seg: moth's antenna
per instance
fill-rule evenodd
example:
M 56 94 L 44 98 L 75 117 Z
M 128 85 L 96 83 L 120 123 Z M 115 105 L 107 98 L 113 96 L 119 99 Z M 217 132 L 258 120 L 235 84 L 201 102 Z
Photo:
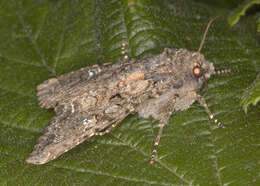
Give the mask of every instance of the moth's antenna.
M 201 41 L 200 46 L 198 50 L 199 53 L 202 48 L 205 41 L 206 36 L 210 26 L 212 23 L 217 17 L 216 17 L 212 19 L 211 19 L 207 25 L 206 29 L 203 35 L 203 37 Z
M 213 74 L 214 75 L 221 75 L 231 73 L 231 69 L 223 69 L 221 70 L 215 70 Z

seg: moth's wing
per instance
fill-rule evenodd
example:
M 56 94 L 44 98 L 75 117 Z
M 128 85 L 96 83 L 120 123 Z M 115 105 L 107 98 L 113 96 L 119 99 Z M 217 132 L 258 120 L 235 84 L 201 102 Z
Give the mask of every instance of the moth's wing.
M 52 78 L 45 81 L 37 86 L 37 94 L 39 103 L 42 108 L 52 108 L 56 105 L 59 100 L 61 94 L 67 90 L 73 88 L 71 87 L 77 86 L 77 84 L 84 81 L 88 81 L 93 77 L 105 71 L 109 68 L 110 68 L 112 64 L 110 63 L 106 63 L 102 65 L 94 65 L 89 67 L 85 67 L 78 70 L 60 76 L 56 78 Z
M 30 156 L 26 161 L 33 164 L 43 164 L 55 159 L 61 155 L 94 135 L 98 132 L 103 131 L 107 128 L 113 124 L 116 124 L 123 120 L 130 113 L 127 109 L 123 108 L 118 110 L 114 113 L 104 114 L 103 111 L 99 112 L 97 107 L 97 115 L 94 111 L 89 113 L 83 112 L 76 112 L 72 113 L 70 112 L 65 112 L 52 118 L 50 125 L 46 128 L 44 133 L 38 140 L 38 142 L 35 146 L 33 151 Z M 113 106 L 112 104 L 108 106 Z

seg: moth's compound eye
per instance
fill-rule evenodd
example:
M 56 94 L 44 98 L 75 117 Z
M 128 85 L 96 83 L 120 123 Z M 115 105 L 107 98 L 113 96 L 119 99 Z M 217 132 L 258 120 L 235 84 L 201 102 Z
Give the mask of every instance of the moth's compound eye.
M 202 75 L 202 71 L 201 67 L 197 66 L 196 65 L 193 69 L 193 74 L 197 77 L 201 77 Z

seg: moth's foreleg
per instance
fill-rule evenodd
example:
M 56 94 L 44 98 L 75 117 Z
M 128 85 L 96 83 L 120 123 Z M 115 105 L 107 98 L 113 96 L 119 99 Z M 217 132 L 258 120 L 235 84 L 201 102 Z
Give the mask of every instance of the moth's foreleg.
M 160 129 L 159 127 L 159 131 L 154 143 L 154 145 L 151 157 L 150 163 L 153 164 L 157 155 L 157 151 L 159 144 L 161 136 L 162 136 L 163 128 L 165 126 L 166 122 L 160 122 L 159 125 Z
M 123 56 L 125 61 L 127 61 L 129 58 L 128 54 L 127 56 L 126 47 L 126 43 L 122 43 L 121 52 Z
M 206 113 L 207 113 L 209 118 L 215 122 L 213 123 L 216 123 L 219 127 L 224 128 L 225 128 L 224 124 L 223 124 L 215 118 L 215 117 L 209 109 L 207 104 L 204 98 L 203 96 L 202 98 L 202 96 L 198 94 L 198 99 L 197 99 L 200 104 L 205 108 Z
M 108 133 L 114 128 L 115 128 L 118 123 L 115 123 L 111 125 L 103 131 L 99 131 L 95 132 L 94 136 L 95 135 L 99 135 L 100 136 L 104 135 Z

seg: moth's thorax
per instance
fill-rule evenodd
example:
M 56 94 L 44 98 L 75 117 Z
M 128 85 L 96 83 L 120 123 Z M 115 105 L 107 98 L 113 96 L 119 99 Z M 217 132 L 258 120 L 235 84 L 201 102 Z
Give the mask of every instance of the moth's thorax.
M 152 71 L 146 72 L 151 76 L 153 81 L 160 82 L 156 85 L 158 89 L 160 83 L 164 84 L 165 89 L 161 88 L 159 89 L 160 95 L 139 105 L 137 109 L 138 114 L 142 117 L 146 118 L 150 116 L 156 119 L 163 120 L 168 117 L 163 117 L 162 111 L 168 110 L 166 113 L 170 113 L 175 110 L 185 110 L 196 100 L 197 92 L 202 86 L 205 79 L 210 77 L 214 70 L 213 64 L 205 60 L 204 56 L 198 52 L 191 52 L 184 49 L 174 49 L 166 48 L 163 53 L 148 60 L 148 62 L 152 61 Z

